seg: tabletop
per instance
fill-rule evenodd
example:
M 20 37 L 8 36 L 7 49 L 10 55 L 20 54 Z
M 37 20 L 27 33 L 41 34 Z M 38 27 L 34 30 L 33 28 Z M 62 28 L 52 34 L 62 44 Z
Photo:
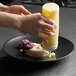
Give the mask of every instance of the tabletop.
M 13 58 L 4 53 L 3 48 L 4 43 L 9 39 L 13 37 L 23 35 L 20 32 L 14 29 L 2 28 L 0 28 L 0 76 L 75 76 L 76 74 L 76 8 L 65 8 L 61 7 L 60 10 L 60 20 L 59 35 L 68 39 L 74 44 L 74 49 L 72 53 L 73 54 L 71 54 L 66 58 L 62 60 L 54 62 L 44 63 L 33 63 L 32 61 L 32 63 L 24 61 L 21 61 Z M 23 6 L 29 10 L 29 11 L 33 13 L 40 12 L 41 12 L 41 5 L 29 5 L 23 4 Z M 23 1 L 21 0 L 15 0 L 15 1 L 9 4 L 10 5 L 15 4 L 22 4 L 21 2 Z

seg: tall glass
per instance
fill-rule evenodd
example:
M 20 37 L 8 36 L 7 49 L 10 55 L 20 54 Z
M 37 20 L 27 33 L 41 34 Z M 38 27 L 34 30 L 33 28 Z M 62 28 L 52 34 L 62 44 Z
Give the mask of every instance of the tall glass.
M 43 16 L 48 18 L 54 21 L 55 21 L 55 22 L 57 26 L 55 30 L 56 31 L 54 36 L 48 36 L 44 34 L 43 34 L 48 41 L 48 43 L 46 43 L 43 41 L 42 40 L 43 48 L 49 51 L 52 51 L 57 49 L 58 45 L 58 41 L 59 29 L 59 6 L 55 3 L 47 3 L 43 5 L 42 8 L 42 14 Z M 46 30 L 48 30 L 47 28 Z M 51 31 L 51 30 L 50 29 L 50 31 Z

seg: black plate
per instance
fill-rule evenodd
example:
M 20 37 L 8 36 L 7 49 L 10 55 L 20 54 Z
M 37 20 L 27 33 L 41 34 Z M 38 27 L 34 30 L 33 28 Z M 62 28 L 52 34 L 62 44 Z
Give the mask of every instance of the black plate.
M 33 37 L 30 35 L 24 35 L 26 36 L 21 36 L 15 37 L 9 40 L 5 43 L 3 48 L 6 53 L 11 56 L 18 59 L 27 61 L 38 62 L 42 62 L 55 61 L 62 59 L 66 57 L 73 51 L 74 47 L 73 43 L 67 39 L 63 38 L 64 37 L 59 37 L 59 42 L 58 49 L 54 51 L 56 54 L 56 59 L 53 60 L 53 59 L 46 57 L 42 58 L 38 58 L 28 57 L 30 56 L 20 54 L 20 53 L 16 47 L 17 47 L 20 41 L 24 39 L 28 39 L 33 42 L 40 43 L 41 43 L 41 39 L 37 38 L 38 37 Z

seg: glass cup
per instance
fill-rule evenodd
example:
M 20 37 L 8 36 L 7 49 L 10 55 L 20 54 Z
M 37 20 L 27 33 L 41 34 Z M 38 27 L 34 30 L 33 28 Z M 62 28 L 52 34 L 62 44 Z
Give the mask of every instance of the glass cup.
M 43 16 L 52 20 L 55 21 L 55 22 L 57 26 L 55 30 L 55 35 L 53 36 L 48 36 L 44 34 L 43 33 L 44 37 L 48 40 L 48 43 L 44 43 L 46 42 L 42 41 L 43 46 L 42 44 L 42 46 L 43 48 L 49 51 L 53 51 L 57 49 L 58 45 L 58 41 L 59 29 L 59 6 L 55 3 L 47 3 L 43 5 L 42 8 L 42 14 Z M 48 32 L 48 29 L 44 29 L 47 30 Z M 50 31 L 51 31 L 51 30 L 50 29 Z

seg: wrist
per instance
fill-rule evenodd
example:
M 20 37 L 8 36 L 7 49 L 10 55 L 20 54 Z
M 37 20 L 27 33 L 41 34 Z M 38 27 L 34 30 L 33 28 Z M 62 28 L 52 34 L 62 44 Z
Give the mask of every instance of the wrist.
M 17 29 L 18 30 L 21 25 L 21 15 L 18 15 L 9 13 L 5 13 L 6 15 L 6 19 L 8 19 L 4 21 L 9 21 L 9 23 L 5 22 L 7 23 L 7 27 L 10 28 Z
M 15 18 L 14 24 L 15 23 L 14 25 L 16 26 L 13 28 L 19 30 L 22 24 L 22 22 L 21 17 L 22 19 L 21 15 L 16 15 Z
M 21 15 L 18 19 L 19 21 L 19 25 L 17 26 L 17 30 L 18 30 L 24 34 L 26 33 L 26 28 L 27 30 L 26 26 L 27 24 L 26 23 L 26 19 L 25 15 Z M 25 24 L 26 24 L 26 25 L 25 26 Z M 25 30 L 24 31 L 24 29 L 25 29 Z
M 21 15 L 17 15 L 16 19 L 15 17 L 16 21 L 16 22 L 15 26 L 16 24 L 15 29 L 20 30 L 20 29 L 22 25 L 22 16 Z

